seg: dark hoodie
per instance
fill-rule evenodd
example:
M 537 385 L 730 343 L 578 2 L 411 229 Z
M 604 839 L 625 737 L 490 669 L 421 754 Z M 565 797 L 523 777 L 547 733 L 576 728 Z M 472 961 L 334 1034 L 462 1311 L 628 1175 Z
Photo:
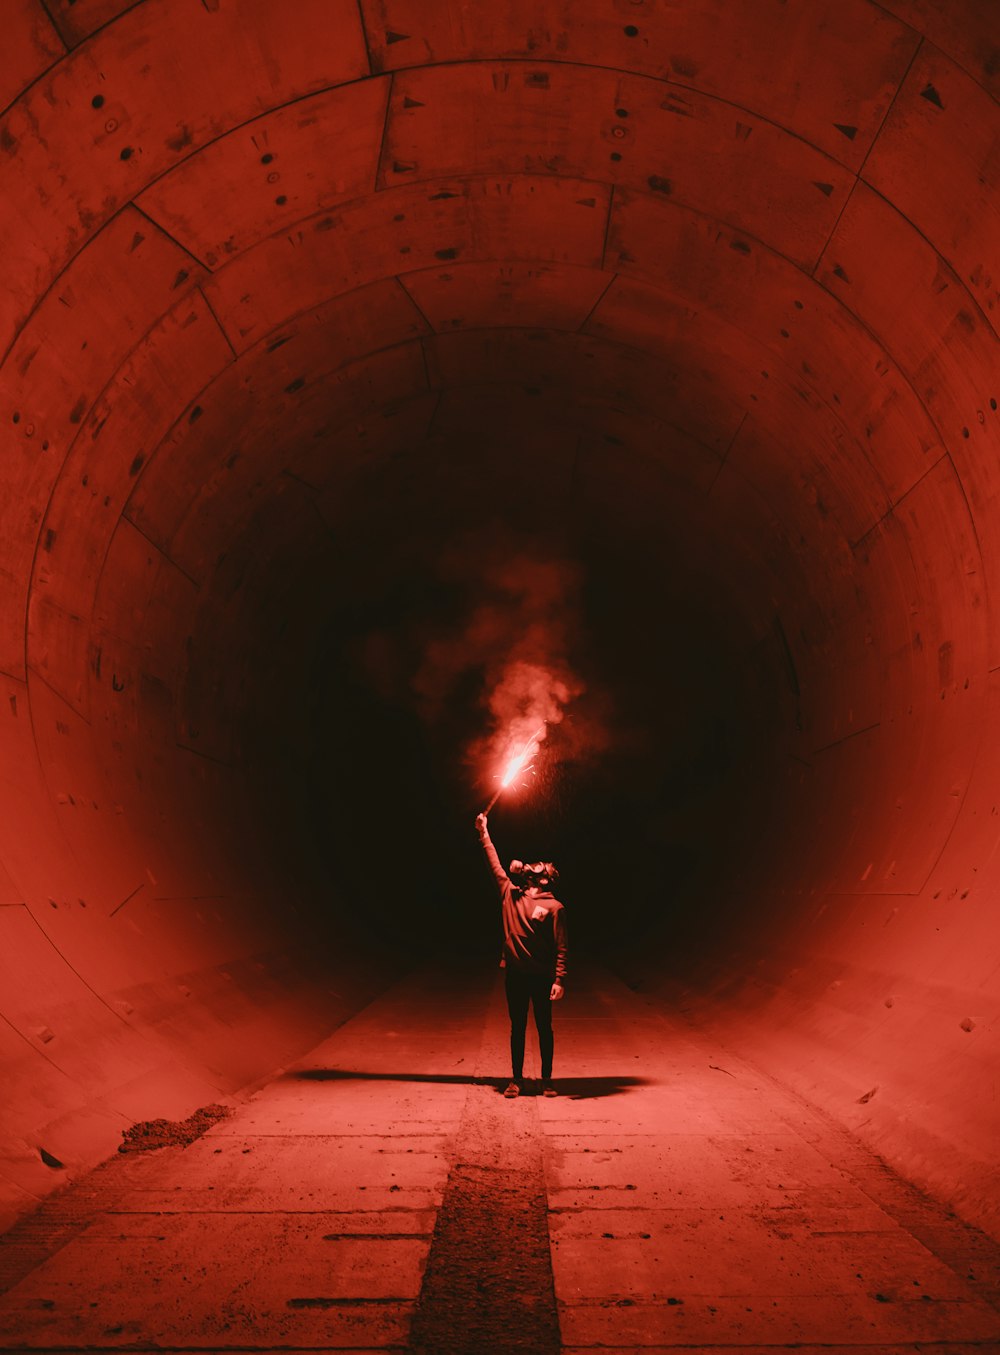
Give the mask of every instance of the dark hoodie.
M 564 986 L 566 977 L 567 933 L 564 905 L 549 891 L 540 889 L 531 895 L 513 883 L 501 864 L 488 832 L 484 831 L 481 837 L 483 848 L 500 893 L 504 934 L 504 943 L 501 964 L 526 974 L 545 977 Z

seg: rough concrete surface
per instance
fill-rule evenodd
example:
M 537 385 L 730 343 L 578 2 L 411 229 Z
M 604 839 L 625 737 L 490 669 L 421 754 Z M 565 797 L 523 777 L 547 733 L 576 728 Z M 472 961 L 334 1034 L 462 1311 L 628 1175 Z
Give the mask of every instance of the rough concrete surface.
M 784 1348 L 877 1355 L 927 1350 L 943 1355 L 1000 1351 L 1000 1248 L 901 1181 L 840 1128 L 712 1040 L 599 971 L 579 979 L 556 1013 L 556 1099 L 526 1093 L 511 1103 L 498 1094 L 507 1074 L 503 994 L 494 977 L 423 972 L 398 985 L 192 1143 L 114 1159 L 25 1219 L 0 1244 L 0 1350 L 13 1351 L 291 1351 L 538 1352 L 762 1354 Z

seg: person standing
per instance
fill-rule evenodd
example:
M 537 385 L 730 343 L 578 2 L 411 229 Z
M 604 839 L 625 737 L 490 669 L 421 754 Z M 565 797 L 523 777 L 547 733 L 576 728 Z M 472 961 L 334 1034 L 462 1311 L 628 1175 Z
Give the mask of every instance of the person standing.
M 538 1036 L 543 1094 L 551 1097 L 557 1094 L 552 1082 L 554 1042 L 551 1005 L 563 997 L 567 968 L 567 931 L 564 906 L 551 891 L 559 873 L 551 862 L 524 863 L 515 859 L 505 871 L 489 835 L 486 813 L 477 816 L 476 825 L 482 846 L 500 893 L 504 939 L 501 965 L 505 970 L 505 992 L 510 1019 L 511 1081 L 503 1093 L 509 1098 L 519 1095 L 523 1085 L 523 1069 L 528 1010 L 531 1005 Z

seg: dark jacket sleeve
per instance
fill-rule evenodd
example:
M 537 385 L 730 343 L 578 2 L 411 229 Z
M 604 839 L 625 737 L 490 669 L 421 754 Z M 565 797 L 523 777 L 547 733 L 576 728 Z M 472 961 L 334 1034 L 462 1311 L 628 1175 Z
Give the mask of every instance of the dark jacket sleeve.
M 501 864 L 497 853 L 487 830 L 480 837 L 481 843 L 489 865 L 498 886 L 502 893 L 505 886 L 510 883 L 509 877 Z
M 554 929 L 556 952 L 555 982 L 563 986 L 565 985 L 567 970 L 568 934 L 564 907 L 560 907 L 557 911 L 554 921 Z

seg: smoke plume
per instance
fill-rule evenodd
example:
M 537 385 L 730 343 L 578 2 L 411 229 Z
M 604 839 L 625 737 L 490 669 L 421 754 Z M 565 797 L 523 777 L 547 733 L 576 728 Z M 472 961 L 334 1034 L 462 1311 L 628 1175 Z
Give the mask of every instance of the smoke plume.
M 428 641 L 414 686 L 426 718 L 433 720 L 460 690 L 468 696 L 473 682 L 486 717 L 482 736 L 473 740 L 467 757 L 481 780 L 499 777 L 505 763 L 535 737 L 541 742 L 563 721 L 572 702 L 584 692 L 584 685 L 571 663 L 572 642 L 579 626 L 581 576 L 577 567 L 563 560 L 523 554 L 494 561 L 479 578 L 479 595 L 460 630 Z

